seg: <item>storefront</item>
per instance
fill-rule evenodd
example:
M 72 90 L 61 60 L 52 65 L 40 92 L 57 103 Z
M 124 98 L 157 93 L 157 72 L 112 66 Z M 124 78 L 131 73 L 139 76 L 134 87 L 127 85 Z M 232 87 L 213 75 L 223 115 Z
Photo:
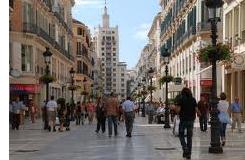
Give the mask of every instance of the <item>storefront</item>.
M 14 100 L 17 97 L 19 97 L 21 101 L 23 101 L 24 104 L 27 104 L 29 100 L 29 99 L 33 99 L 34 102 L 38 105 L 39 105 L 38 102 L 40 102 L 40 85 L 38 84 L 10 84 L 10 100 Z

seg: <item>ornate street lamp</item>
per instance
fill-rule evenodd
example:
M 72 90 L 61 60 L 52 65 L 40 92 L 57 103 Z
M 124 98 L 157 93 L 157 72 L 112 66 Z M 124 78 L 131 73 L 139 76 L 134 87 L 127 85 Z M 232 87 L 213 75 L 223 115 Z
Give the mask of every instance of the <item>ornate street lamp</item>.
M 169 110 L 168 95 L 168 81 L 164 82 L 166 83 L 165 102 L 165 117 L 164 128 L 172 128 L 170 127 L 169 116 L 170 112 Z M 167 77 L 168 75 L 168 70 L 169 58 L 171 53 L 167 51 L 169 50 L 163 46 L 161 49 L 161 55 L 163 58 L 165 66 L 165 73 Z
M 217 93 L 217 79 L 216 70 L 217 54 L 215 50 L 212 55 L 212 83 L 211 102 L 212 109 L 211 112 L 211 140 L 209 149 L 209 153 L 223 153 L 223 150 L 221 146 L 220 139 L 220 133 L 219 131 L 220 127 L 220 123 L 218 117 L 218 113 L 217 106 L 218 102 Z M 217 36 L 218 38 L 217 31 L 217 23 L 221 20 L 220 15 L 221 17 L 221 10 L 224 2 L 221 0 L 205 0 L 205 3 L 209 11 L 209 21 L 211 24 L 211 33 L 212 45 L 215 49 L 217 42 Z
M 151 66 L 148 72 L 148 73 L 150 80 L 150 84 L 151 88 L 152 88 L 152 80 L 154 72 L 153 68 Z M 151 89 L 150 92 L 150 101 L 152 105 L 152 94 L 153 90 Z
M 51 63 L 51 59 L 52 53 L 50 52 L 48 47 L 46 47 L 46 51 L 43 53 L 44 59 L 46 65 L 45 72 L 45 76 L 49 76 L 50 75 L 49 64 Z M 47 107 L 44 107 L 44 129 L 48 129 L 48 122 L 47 111 Z M 46 85 L 46 104 L 48 103 L 49 97 L 49 85 L 50 81 L 46 80 L 48 81 L 45 81 Z
M 145 117 L 145 94 L 144 94 L 146 91 L 145 92 L 145 87 L 144 83 L 146 82 L 146 78 L 144 76 L 142 79 L 143 88 L 143 96 L 142 101 L 143 105 L 142 110 L 142 117 Z
M 74 103 L 74 90 L 76 89 L 74 85 L 74 81 L 75 71 L 73 68 L 73 66 L 70 71 L 69 70 L 71 77 L 71 89 L 70 89 L 72 93 L 72 100 L 71 98 L 72 102 L 71 103 L 73 107 Z

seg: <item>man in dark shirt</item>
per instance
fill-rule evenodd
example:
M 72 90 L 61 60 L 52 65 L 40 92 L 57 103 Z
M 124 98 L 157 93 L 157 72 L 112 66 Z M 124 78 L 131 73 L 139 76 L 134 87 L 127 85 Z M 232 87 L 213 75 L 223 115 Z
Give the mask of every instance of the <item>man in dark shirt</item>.
M 198 109 L 200 113 L 199 115 L 198 113 L 200 125 L 200 129 L 202 132 L 206 132 L 207 131 L 207 127 L 208 115 L 209 105 L 207 101 L 206 101 L 204 96 L 202 95 L 201 94 L 201 98 L 199 102 L 198 103 Z
M 180 142 L 182 146 L 183 152 L 183 157 L 189 159 L 191 159 L 192 141 L 193 129 L 194 121 L 196 117 L 196 114 L 198 110 L 197 108 L 197 104 L 195 99 L 192 95 L 191 90 L 188 88 L 183 88 L 183 89 L 180 96 L 177 99 L 177 103 L 176 112 L 179 113 L 180 120 L 179 131 L 179 136 Z M 187 131 L 187 142 L 186 142 L 184 134 L 186 129 Z

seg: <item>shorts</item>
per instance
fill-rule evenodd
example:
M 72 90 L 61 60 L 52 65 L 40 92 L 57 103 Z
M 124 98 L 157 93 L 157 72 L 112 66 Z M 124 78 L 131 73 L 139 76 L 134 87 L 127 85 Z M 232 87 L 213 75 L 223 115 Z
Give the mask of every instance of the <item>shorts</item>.
M 56 119 L 56 115 L 55 111 L 48 111 L 48 121 L 54 121 L 55 123 Z

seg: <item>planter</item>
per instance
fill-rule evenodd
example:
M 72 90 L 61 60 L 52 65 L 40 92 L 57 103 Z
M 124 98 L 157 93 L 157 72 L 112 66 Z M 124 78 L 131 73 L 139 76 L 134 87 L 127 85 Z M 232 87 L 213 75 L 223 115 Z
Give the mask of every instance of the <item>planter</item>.
M 217 47 L 212 47 L 214 46 L 209 45 L 205 47 L 200 49 L 197 54 L 197 58 L 199 61 L 200 62 L 211 62 L 214 54 L 216 57 L 217 61 L 225 61 L 226 63 L 228 62 L 232 62 L 233 58 L 233 52 L 230 46 L 225 44 L 219 43 L 218 42 Z
M 148 88 L 146 88 L 150 91 L 152 91 L 156 90 L 156 87 L 154 86 L 148 86 Z
M 83 91 L 82 90 L 81 95 L 87 95 L 90 94 L 86 91 Z
M 182 82 L 182 78 L 180 77 L 175 77 L 173 80 L 173 82 L 177 85 L 181 84 Z
M 78 86 L 76 85 L 72 85 L 67 88 L 70 90 L 76 90 L 81 87 Z
M 56 80 L 53 76 L 49 75 L 43 75 L 45 76 L 41 76 L 39 79 L 41 82 L 46 83 L 50 83 L 56 81 Z
M 167 82 L 168 83 L 172 81 L 173 81 L 173 77 L 171 76 L 165 76 L 163 77 L 159 80 L 160 84 L 166 83 Z

